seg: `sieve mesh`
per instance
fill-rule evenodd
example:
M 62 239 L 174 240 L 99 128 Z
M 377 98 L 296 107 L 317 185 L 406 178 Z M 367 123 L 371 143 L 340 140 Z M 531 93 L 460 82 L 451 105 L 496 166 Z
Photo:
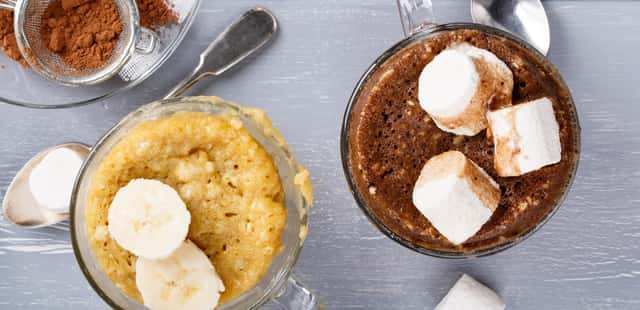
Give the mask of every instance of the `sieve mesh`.
M 130 49 L 134 46 L 135 32 L 138 21 L 137 8 L 132 0 L 114 0 L 122 23 L 122 31 L 119 36 L 118 41 L 109 60 L 100 68 L 77 70 L 66 65 L 60 56 L 48 49 L 48 42 L 43 41 L 41 35 L 41 28 L 45 11 L 53 0 L 24 0 L 23 6 L 20 10 L 18 21 L 19 27 L 17 35 L 18 44 L 24 47 L 23 54 L 33 69 L 46 77 L 60 82 L 64 84 L 79 85 L 89 85 L 103 81 L 116 74 L 128 59 Z

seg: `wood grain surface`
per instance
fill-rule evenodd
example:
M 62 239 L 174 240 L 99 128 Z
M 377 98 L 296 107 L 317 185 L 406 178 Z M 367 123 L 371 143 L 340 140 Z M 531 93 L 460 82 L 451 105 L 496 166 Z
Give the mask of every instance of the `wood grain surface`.
M 321 296 L 328 309 L 432 309 L 463 271 L 494 288 L 504 297 L 510 309 L 640 309 L 640 88 L 638 84 L 640 37 L 640 1 L 545 1 L 552 30 L 550 59 L 558 66 L 573 92 L 582 124 L 582 155 L 578 175 L 567 200 L 553 219 L 534 236 L 508 251 L 485 258 L 457 261 L 432 258 L 409 251 L 378 233 L 352 201 L 341 168 L 338 146 L 341 118 L 348 98 L 358 78 L 376 56 L 402 37 L 394 0 L 363 1 L 349 0 L 308 1 L 276 0 L 258 2 L 278 15 L 282 29 L 274 43 L 249 63 L 194 90 L 192 94 L 210 94 L 265 109 L 283 133 L 302 162 L 310 168 L 317 202 L 311 213 L 309 236 L 296 270 L 301 280 Z M 21 165 L 41 149 L 65 141 L 95 142 L 108 128 L 134 108 L 160 97 L 195 64 L 197 55 L 230 21 L 257 2 L 245 0 L 205 1 L 191 31 L 178 52 L 160 71 L 134 90 L 101 103 L 75 109 L 40 111 L 0 105 L 0 190 L 2 194 Z M 37 231 L 12 227 L 0 220 L 0 309 L 100 309 L 108 307 L 90 288 L 77 266 L 71 250 L 68 222 Z M 435 0 L 435 10 L 440 22 L 470 21 L 468 2 Z

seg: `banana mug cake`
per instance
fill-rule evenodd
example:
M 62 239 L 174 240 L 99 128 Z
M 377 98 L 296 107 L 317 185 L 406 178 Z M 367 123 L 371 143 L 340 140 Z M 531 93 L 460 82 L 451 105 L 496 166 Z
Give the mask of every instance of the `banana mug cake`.
M 115 146 L 99 165 L 89 188 L 86 215 L 86 224 L 91 248 L 102 270 L 112 282 L 126 294 L 153 309 L 187 308 L 192 309 L 210 309 L 227 302 L 249 290 L 259 282 L 281 248 L 281 238 L 286 219 L 283 188 L 273 159 L 242 125 L 241 121 L 230 116 L 208 114 L 200 112 L 179 112 L 172 115 L 146 121 L 133 128 Z

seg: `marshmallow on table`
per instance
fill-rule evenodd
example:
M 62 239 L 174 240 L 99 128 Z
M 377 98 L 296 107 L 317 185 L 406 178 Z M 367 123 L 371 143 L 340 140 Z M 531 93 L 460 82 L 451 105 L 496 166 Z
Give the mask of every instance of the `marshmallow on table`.
M 416 207 L 431 223 L 441 234 L 454 244 L 461 244 L 478 232 L 481 228 L 491 217 L 500 202 L 500 192 L 498 184 L 482 169 L 460 152 L 456 151 L 449 151 L 433 157 L 425 164 L 413 189 L 413 202 Z
M 435 310 L 503 310 L 506 306 L 504 302 L 494 291 L 464 273 L 461 278 L 456 283 L 442 300 L 436 307 Z
M 437 126 L 445 131 L 460 135 L 473 136 L 487 127 L 486 113 L 490 107 L 501 107 L 511 105 L 511 96 L 513 88 L 513 75 L 507 65 L 491 52 L 463 43 L 446 49 L 436 56 L 423 70 L 419 78 L 418 95 L 421 107 L 431 116 Z
M 551 101 L 547 97 L 494 111 L 488 113 L 488 118 L 493 137 L 495 147 L 494 164 L 496 170 L 500 176 L 519 176 L 551 164 L 558 163 L 561 159 L 561 146 L 559 134 L 559 127 L 557 123 Z

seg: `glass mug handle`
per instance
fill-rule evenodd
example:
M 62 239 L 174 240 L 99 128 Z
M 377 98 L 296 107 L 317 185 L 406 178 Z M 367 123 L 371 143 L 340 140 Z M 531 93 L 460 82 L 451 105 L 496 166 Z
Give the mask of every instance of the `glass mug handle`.
M 404 33 L 407 37 L 413 34 L 429 27 L 435 25 L 435 18 L 433 12 L 431 0 L 397 0 L 397 3 Z
M 297 280 L 293 274 L 286 281 L 283 286 L 273 299 L 276 305 L 278 305 L 280 309 L 287 310 L 313 310 L 320 309 L 320 303 L 318 299 L 310 290 L 305 287 Z

